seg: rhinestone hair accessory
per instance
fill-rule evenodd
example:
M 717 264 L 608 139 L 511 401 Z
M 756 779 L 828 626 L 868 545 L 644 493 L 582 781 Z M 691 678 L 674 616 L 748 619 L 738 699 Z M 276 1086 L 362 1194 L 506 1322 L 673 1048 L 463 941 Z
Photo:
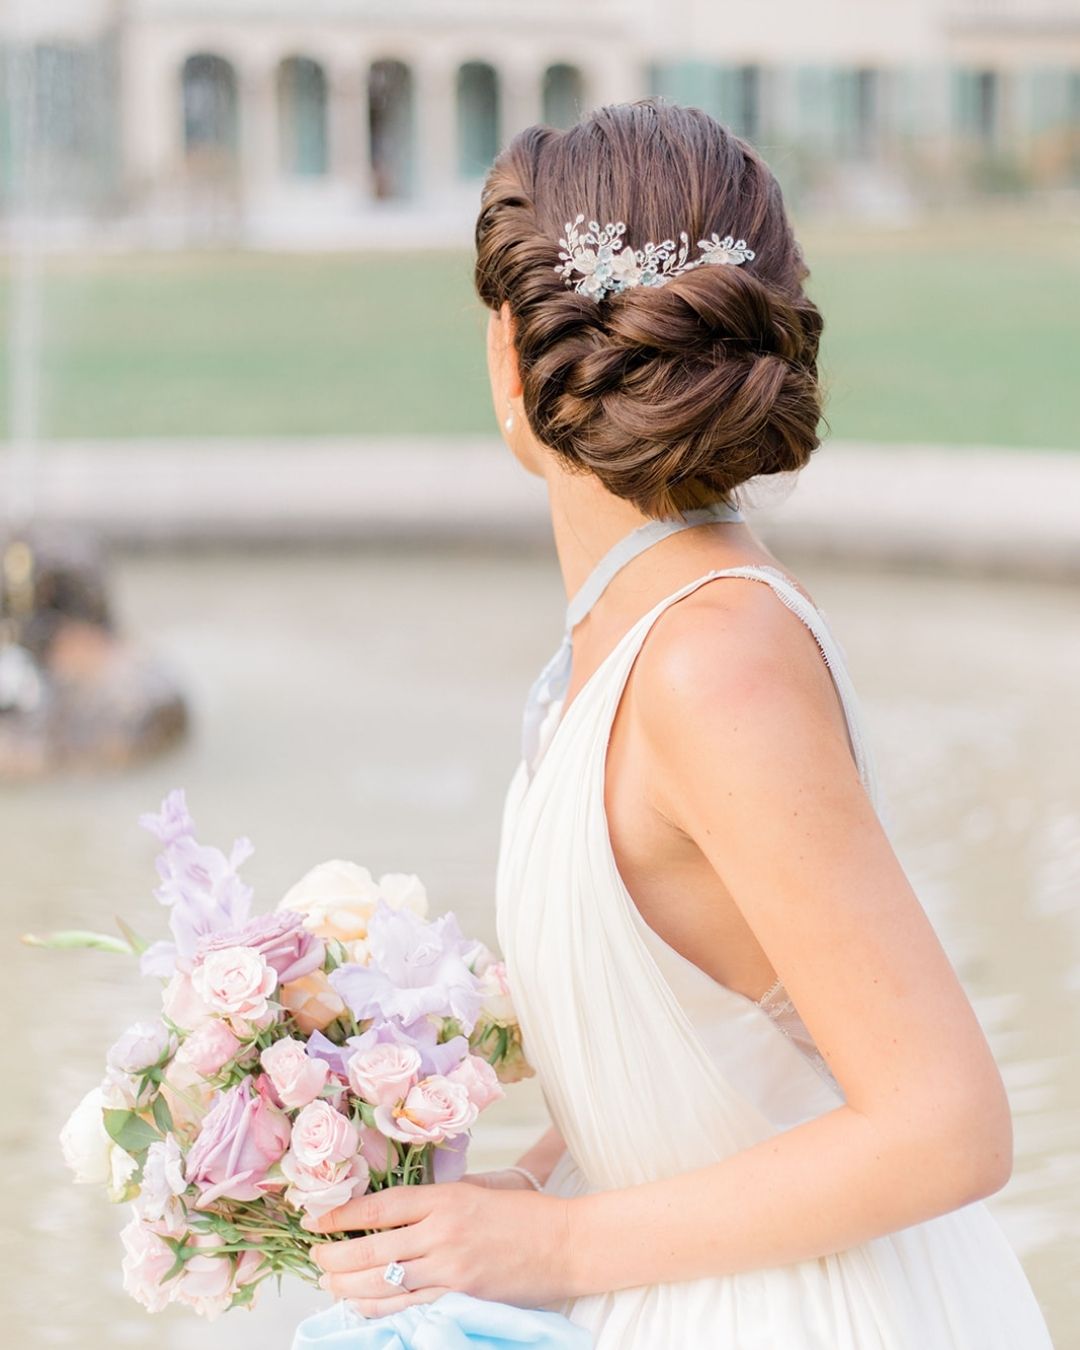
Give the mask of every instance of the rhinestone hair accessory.
M 573 221 L 565 222 L 566 236 L 559 240 L 561 262 L 553 269 L 563 276 L 565 285 L 599 300 L 634 286 L 660 286 L 675 276 L 703 265 L 740 265 L 755 258 L 755 252 L 747 246 L 746 240 L 712 233 L 711 238 L 696 241 L 702 256 L 689 259 L 689 238 L 685 231 L 680 232 L 678 245 L 674 239 L 648 243 L 638 250 L 624 244 L 625 222 L 610 222 L 601 227 L 597 221 L 589 221 L 584 232 L 579 229 L 586 219 L 580 212 Z

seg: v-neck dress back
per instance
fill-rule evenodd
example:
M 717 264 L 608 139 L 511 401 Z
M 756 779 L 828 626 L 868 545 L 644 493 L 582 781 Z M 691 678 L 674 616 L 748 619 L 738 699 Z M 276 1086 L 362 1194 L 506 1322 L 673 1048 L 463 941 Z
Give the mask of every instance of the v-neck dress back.
M 659 614 L 703 585 L 735 577 L 765 583 L 810 628 L 836 685 L 861 781 L 881 819 L 887 818 L 844 653 L 825 617 L 777 568 L 755 565 L 709 571 L 660 602 L 631 627 L 566 708 L 554 700 L 538 729 L 536 754 L 519 762 L 505 799 L 497 878 L 497 927 L 528 1057 L 535 1067 L 547 1106 L 567 1146 L 546 1183 L 548 1193 L 572 1196 L 660 1179 L 714 1163 L 843 1103 L 843 1094 L 781 985 L 757 1003 L 717 982 L 664 941 L 641 916 L 616 867 L 603 800 L 610 729 L 634 661 Z M 593 1333 L 597 1350 L 1048 1350 L 1050 1336 L 1021 1264 L 984 1201 L 829 1256 L 747 1272 L 586 1295 L 555 1306 Z

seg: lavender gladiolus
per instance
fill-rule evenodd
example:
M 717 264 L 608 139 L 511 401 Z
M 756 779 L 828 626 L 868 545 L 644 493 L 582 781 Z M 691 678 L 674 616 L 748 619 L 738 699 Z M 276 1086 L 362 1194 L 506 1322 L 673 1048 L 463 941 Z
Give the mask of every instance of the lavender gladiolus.
M 378 1016 L 383 1019 L 398 1018 L 405 1026 L 431 1014 L 458 1019 L 466 1033 L 473 1029 L 482 1003 L 479 980 L 470 970 L 464 957 L 473 945 L 467 942 L 451 912 L 430 923 L 408 910 L 395 910 L 380 899 L 368 926 L 369 965 L 344 965 L 330 975 L 331 983 L 359 1020 Z
M 146 813 L 139 822 L 164 844 L 156 864 L 161 883 L 155 891 L 156 898 L 171 909 L 169 922 L 174 941 L 154 943 L 143 955 L 141 965 L 144 973 L 168 976 L 176 969 L 189 971 L 200 940 L 214 933 L 243 926 L 249 919 L 252 891 L 238 876 L 237 869 L 251 854 L 253 848 L 247 839 L 236 839 L 228 857 L 215 847 L 199 845 L 194 836 L 194 824 L 186 806 L 184 790 L 176 788 L 164 800 L 159 814 Z

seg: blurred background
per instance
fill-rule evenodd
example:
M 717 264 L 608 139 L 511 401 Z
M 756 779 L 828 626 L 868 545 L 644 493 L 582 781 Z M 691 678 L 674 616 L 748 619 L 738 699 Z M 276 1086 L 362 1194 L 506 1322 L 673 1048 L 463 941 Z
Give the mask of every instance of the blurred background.
M 499 441 L 485 377 L 483 312 L 471 289 L 471 236 L 482 178 L 498 148 L 530 122 L 567 126 L 594 105 L 656 94 L 705 108 L 758 146 L 782 183 L 826 318 L 827 439 L 797 483 L 754 484 L 752 517 L 763 539 L 812 592 L 849 656 L 891 810 L 892 839 L 971 996 L 1003 1070 L 1016 1120 L 1016 1174 L 990 1204 L 1024 1262 L 1061 1350 L 1080 1348 L 1080 777 L 1080 0 L 780 0 L 741 6 L 685 0 L 122 0 L 2 0 L 0 21 L 0 891 L 13 1017 L 1 1139 L 12 1166 L 1 1272 L 11 1342 L 24 1346 L 288 1347 L 293 1321 L 317 1301 L 294 1289 L 209 1328 L 179 1314 L 150 1318 L 120 1292 L 119 1211 L 68 1181 L 54 1140 L 73 1102 L 99 1079 L 104 1049 L 153 999 L 117 957 L 19 950 L 22 930 L 110 925 L 116 912 L 151 932 L 164 919 L 152 898 L 154 845 L 135 820 L 181 784 L 207 843 L 250 833 L 257 853 L 245 870 L 266 909 L 312 863 L 332 856 L 423 876 L 433 903 L 493 942 L 492 892 L 502 794 L 514 768 L 521 699 L 560 632 L 563 602 L 540 486 L 517 470 Z M 476 1131 L 474 1167 L 510 1162 L 545 1125 L 543 1100 L 532 1083 L 515 1088 Z

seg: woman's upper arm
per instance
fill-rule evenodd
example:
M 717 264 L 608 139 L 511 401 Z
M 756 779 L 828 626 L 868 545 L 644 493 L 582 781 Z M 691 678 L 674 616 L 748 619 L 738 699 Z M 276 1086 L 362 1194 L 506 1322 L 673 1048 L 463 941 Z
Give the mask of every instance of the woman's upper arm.
M 812 636 L 797 617 L 743 596 L 669 609 L 639 659 L 634 709 L 645 736 L 653 800 L 664 815 L 693 839 L 719 875 L 767 954 L 853 1108 L 900 1125 L 935 1112 L 943 1129 L 967 1118 L 968 1111 L 1007 1127 L 1008 1109 L 999 1074 L 973 1010 L 859 779 L 845 736 L 830 713 L 831 679 Z

